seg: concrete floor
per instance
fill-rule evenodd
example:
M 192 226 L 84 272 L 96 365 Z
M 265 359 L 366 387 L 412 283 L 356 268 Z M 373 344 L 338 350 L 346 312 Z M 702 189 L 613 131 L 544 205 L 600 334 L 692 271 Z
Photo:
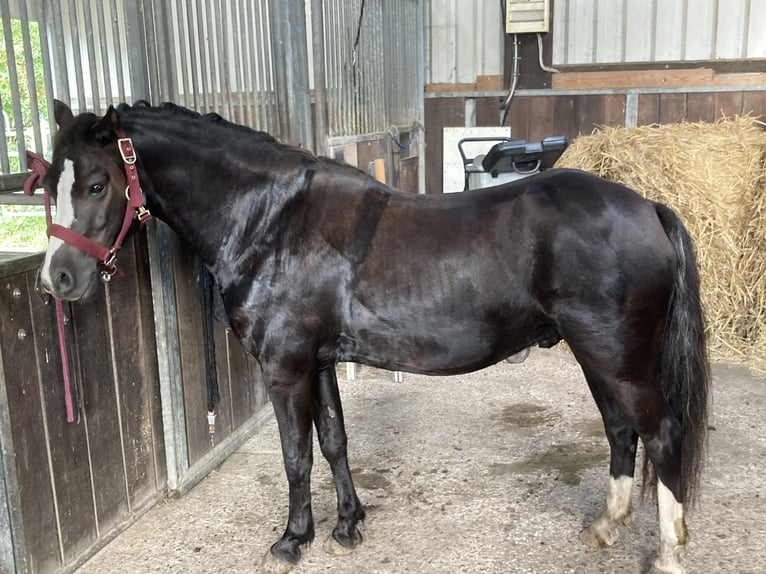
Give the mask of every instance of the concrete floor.
M 356 381 L 341 383 L 349 438 L 349 455 L 360 497 L 368 510 L 363 545 L 350 556 L 330 556 L 322 547 L 335 522 L 335 498 L 328 467 L 316 447 L 312 489 L 317 538 L 293 573 L 586 573 L 647 571 L 657 549 L 656 506 L 634 494 L 634 524 L 613 547 L 594 553 L 578 541 L 578 533 L 603 509 L 609 455 L 599 416 L 577 364 L 567 352 L 554 350 L 535 350 L 527 361 L 518 365 L 503 363 L 471 375 L 434 378 L 404 374 L 404 383 L 395 383 L 390 373 L 359 367 Z M 162 502 L 78 570 L 78 574 L 164 573 L 195 574 L 260 572 L 259 560 L 281 533 L 286 519 L 287 489 L 274 419 L 182 499 Z M 766 573 L 766 494 L 764 490 L 766 381 L 753 379 L 744 369 L 716 366 L 709 464 L 703 480 L 701 505 L 687 519 L 691 539 L 683 560 L 690 573 Z

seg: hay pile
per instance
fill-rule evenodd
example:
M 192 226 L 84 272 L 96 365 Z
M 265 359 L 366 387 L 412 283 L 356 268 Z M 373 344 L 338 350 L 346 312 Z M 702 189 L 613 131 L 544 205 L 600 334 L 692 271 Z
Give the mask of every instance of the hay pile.
M 695 241 L 702 280 L 702 296 L 707 315 L 711 360 L 747 365 L 755 375 L 766 376 L 766 133 L 763 122 L 747 116 L 710 123 L 688 123 L 645 126 L 628 129 L 618 128 L 602 128 L 590 135 L 576 138 L 555 166 L 579 168 L 625 184 L 648 198 L 668 205 L 680 215 Z

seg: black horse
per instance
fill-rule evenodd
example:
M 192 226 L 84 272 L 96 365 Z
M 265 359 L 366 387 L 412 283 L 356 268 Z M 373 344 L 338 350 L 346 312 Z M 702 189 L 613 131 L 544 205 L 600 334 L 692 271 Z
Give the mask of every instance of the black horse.
M 564 338 L 579 362 L 602 416 L 611 451 L 606 511 L 581 535 L 593 547 L 614 544 L 620 526 L 629 522 L 637 440 L 641 438 L 657 479 L 660 546 L 653 572 L 682 573 L 677 555 L 687 539 L 683 508 L 695 498 L 705 443 L 709 375 L 698 275 L 692 243 L 679 218 L 665 206 L 644 199 L 624 186 L 575 170 L 553 170 L 509 184 L 470 193 L 429 196 L 398 193 L 352 167 L 278 142 L 267 134 L 175 106 L 122 105 L 100 118 L 92 114 L 75 115 L 59 101 L 54 112 L 60 128 L 44 187 L 57 198 L 56 227 L 41 273 L 44 288 L 56 297 L 75 301 L 95 291 L 100 263 L 60 229 L 105 245 L 115 240 L 124 219 L 126 182 L 138 171 L 149 211 L 163 220 L 196 251 L 218 282 L 232 330 L 260 365 L 278 423 L 289 486 L 289 514 L 285 532 L 266 555 L 276 570 L 285 571 L 300 560 L 301 546 L 314 538 L 310 485 L 313 420 L 322 450 L 331 467 L 338 500 L 338 520 L 327 547 L 336 551 L 350 551 L 362 541 L 356 525 L 366 516 L 354 488 L 347 458 L 347 441 L 335 369 L 338 361 L 352 361 L 392 370 L 445 375 L 481 369 L 533 345 L 549 347 Z

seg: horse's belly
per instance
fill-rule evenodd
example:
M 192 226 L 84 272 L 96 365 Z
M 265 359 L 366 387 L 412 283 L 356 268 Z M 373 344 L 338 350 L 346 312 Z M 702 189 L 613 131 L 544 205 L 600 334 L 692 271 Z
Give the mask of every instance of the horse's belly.
M 386 369 L 425 374 L 449 375 L 474 371 L 493 364 L 540 341 L 541 337 L 532 330 L 514 329 L 509 325 L 499 328 L 488 324 L 456 321 L 447 325 L 437 325 L 432 322 L 419 323 L 414 322 L 395 331 L 388 329 L 362 329 L 352 338 L 348 338 L 341 346 L 343 351 L 339 360 L 356 362 Z

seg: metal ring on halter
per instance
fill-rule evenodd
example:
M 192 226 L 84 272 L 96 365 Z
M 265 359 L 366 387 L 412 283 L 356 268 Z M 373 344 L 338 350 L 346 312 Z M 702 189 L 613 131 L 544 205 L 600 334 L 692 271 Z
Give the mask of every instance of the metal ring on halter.
M 109 282 L 113 276 L 117 273 L 116 261 L 116 257 L 117 253 L 114 249 L 110 249 L 110 257 L 107 259 L 101 262 L 102 267 L 101 274 L 101 278 L 103 282 Z

